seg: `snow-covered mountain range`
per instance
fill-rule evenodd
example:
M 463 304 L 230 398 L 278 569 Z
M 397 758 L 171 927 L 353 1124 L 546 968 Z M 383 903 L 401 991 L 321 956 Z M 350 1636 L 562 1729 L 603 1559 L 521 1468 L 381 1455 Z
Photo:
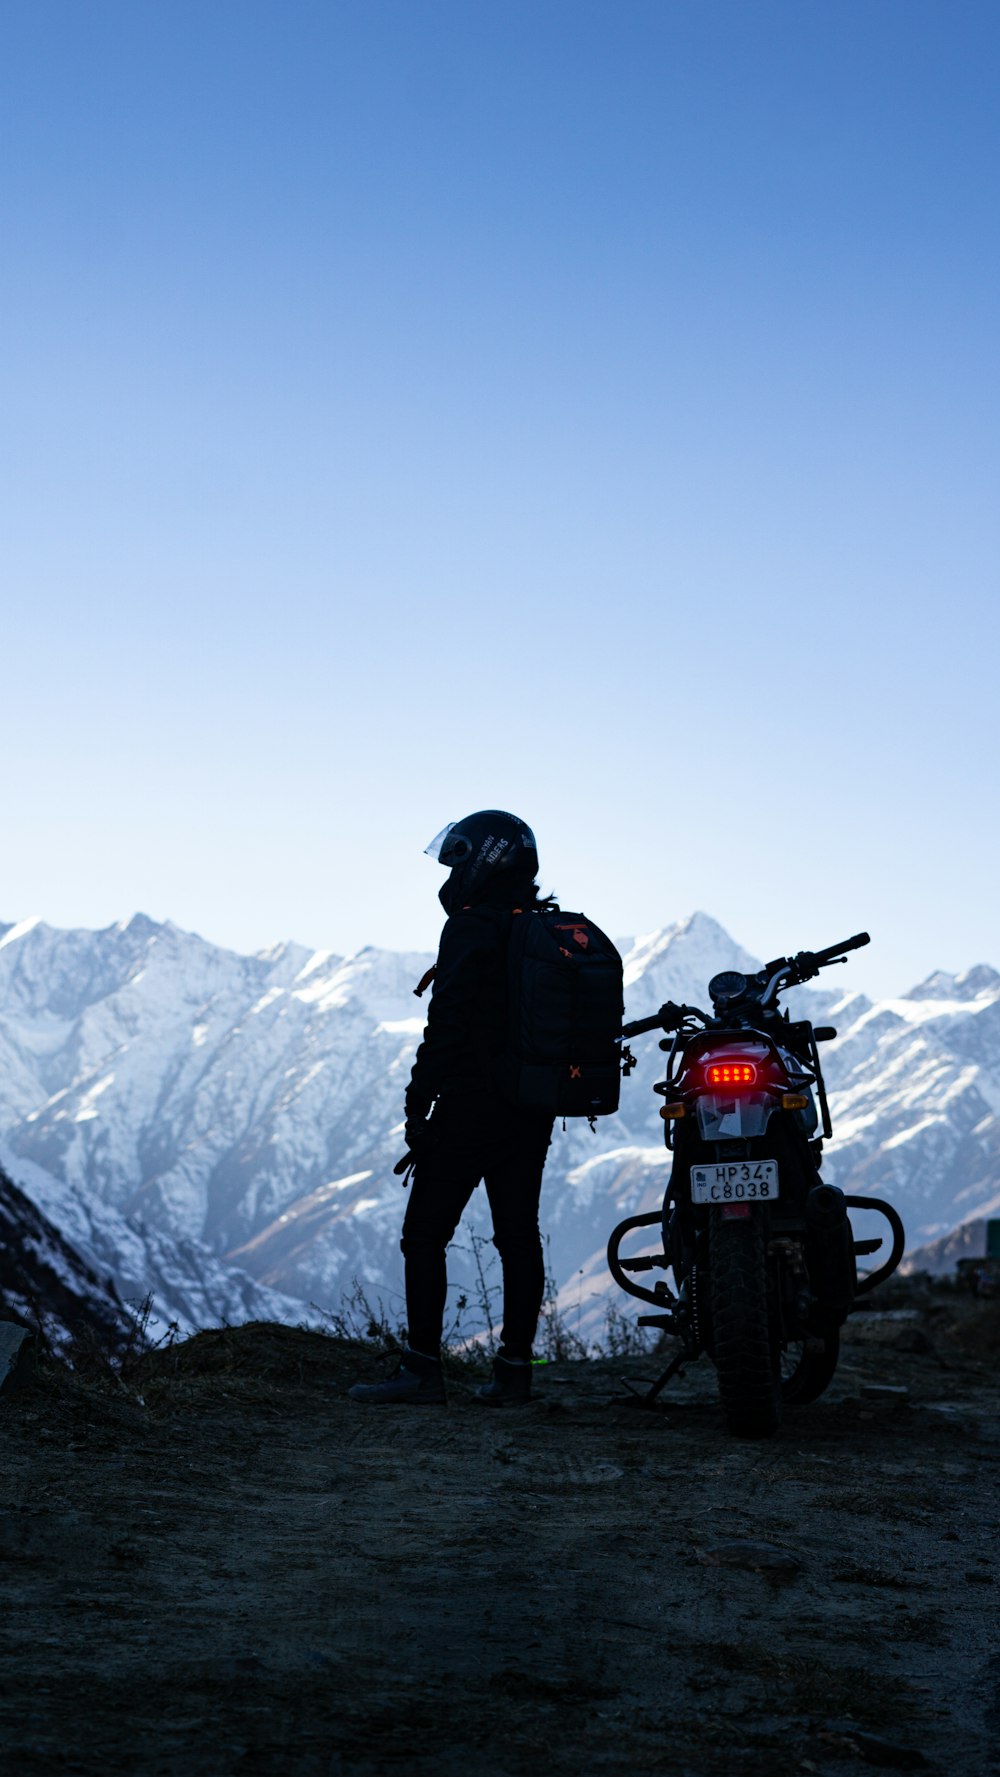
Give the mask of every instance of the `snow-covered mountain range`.
M 0 928 L 0 1162 L 85 1258 L 128 1299 L 154 1289 L 158 1314 L 188 1327 L 211 1319 L 304 1318 L 311 1304 L 334 1312 L 355 1277 L 393 1303 L 402 1297 L 398 1233 L 404 1198 L 391 1169 L 401 1150 L 401 1098 L 424 1017 L 412 990 L 432 958 L 368 949 L 346 958 L 289 945 L 245 957 L 141 915 L 102 931 L 58 931 L 34 921 Z M 800 991 L 798 1004 L 838 1026 L 840 1036 L 823 1048 L 836 1133 L 824 1173 L 847 1190 L 888 1194 L 905 1217 L 911 1247 L 924 1246 L 964 1221 L 1000 1209 L 1000 975 L 984 966 L 956 978 L 936 974 L 900 1000 L 879 1002 Z M 602 1249 L 618 1214 L 654 1204 L 663 1190 L 665 1154 L 652 1084 L 663 1066 L 653 1038 L 636 1045 L 640 1066 L 624 1087 L 622 1111 L 592 1134 L 585 1124 L 558 1128 L 547 1168 L 543 1211 L 553 1271 L 567 1306 L 605 1284 Z M 706 914 L 696 915 L 625 947 L 627 1014 L 635 1017 L 669 998 L 704 1004 L 707 979 L 719 969 L 757 966 Z M 460 1253 L 453 1268 L 457 1288 L 471 1275 Z

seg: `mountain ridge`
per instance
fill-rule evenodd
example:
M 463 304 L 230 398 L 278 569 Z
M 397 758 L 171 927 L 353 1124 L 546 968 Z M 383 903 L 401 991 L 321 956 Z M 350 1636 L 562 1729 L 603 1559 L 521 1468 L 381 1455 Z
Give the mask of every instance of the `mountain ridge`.
M 295 1305 L 334 1309 L 353 1280 L 401 1292 L 398 1229 L 405 1201 L 391 1170 L 401 1148 L 402 1097 L 425 1012 L 412 993 L 431 956 L 367 946 L 349 957 L 284 941 L 248 956 L 140 914 L 93 933 L 26 921 L 0 927 L 0 1135 L 10 1169 L 38 1167 L 39 1193 L 106 1265 L 120 1241 L 117 1272 L 134 1289 L 141 1269 L 169 1282 L 170 1312 L 191 1322 L 209 1298 L 240 1314 L 250 1285 L 203 1284 L 211 1265 L 236 1264 L 256 1287 Z M 1000 975 L 984 963 L 955 977 L 938 970 L 900 999 L 875 1002 L 828 988 L 795 991 L 789 1002 L 841 1031 L 823 1050 L 837 1138 L 828 1148 L 824 1174 L 848 1190 L 892 1195 L 907 1222 L 911 1246 L 926 1245 L 1000 1201 Z M 665 1154 L 652 1084 L 664 1065 L 654 1040 L 637 1043 L 638 1069 L 624 1087 L 621 1112 L 592 1135 L 585 1125 L 557 1130 L 546 1174 L 542 1222 L 551 1232 L 553 1270 L 563 1292 L 600 1273 L 604 1242 L 617 1216 L 662 1196 Z M 704 1004 L 708 978 L 720 968 L 752 969 L 757 961 L 706 913 L 697 912 L 627 943 L 625 961 L 627 1014 L 638 1016 L 669 998 Z M 468 1227 L 486 1232 L 484 1208 L 474 1199 Z M 456 1288 L 470 1279 L 466 1259 L 455 1255 Z

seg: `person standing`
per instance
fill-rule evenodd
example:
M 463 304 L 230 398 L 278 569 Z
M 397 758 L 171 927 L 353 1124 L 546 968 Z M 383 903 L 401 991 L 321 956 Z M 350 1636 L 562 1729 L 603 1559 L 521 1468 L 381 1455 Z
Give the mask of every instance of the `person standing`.
M 405 1096 L 405 1140 L 413 1165 L 411 1193 L 402 1228 L 408 1339 L 395 1374 L 379 1384 L 354 1384 L 349 1397 L 367 1404 L 440 1404 L 446 1400 L 440 1354 L 447 1286 L 446 1249 L 477 1184 L 485 1182 L 503 1275 L 503 1327 L 491 1381 L 476 1392 L 487 1405 L 520 1404 L 530 1399 L 532 1345 L 544 1293 L 544 1264 L 538 1221 L 541 1180 L 555 1120 L 549 1112 L 512 1103 L 499 1089 L 500 1062 L 507 1046 L 507 955 L 512 923 L 517 915 L 555 906 L 537 889 L 538 854 L 532 829 L 511 813 L 486 809 L 446 827 L 426 849 L 450 873 L 438 896 L 448 918 L 442 932 L 426 1026 Z

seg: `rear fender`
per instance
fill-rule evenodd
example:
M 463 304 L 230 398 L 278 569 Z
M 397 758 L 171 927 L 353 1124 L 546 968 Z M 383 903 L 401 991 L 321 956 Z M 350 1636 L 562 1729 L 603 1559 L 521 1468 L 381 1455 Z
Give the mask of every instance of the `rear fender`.
M 699 1137 L 709 1143 L 758 1139 L 766 1133 L 772 1115 L 779 1107 L 772 1093 L 763 1092 L 700 1094 L 695 1105 Z

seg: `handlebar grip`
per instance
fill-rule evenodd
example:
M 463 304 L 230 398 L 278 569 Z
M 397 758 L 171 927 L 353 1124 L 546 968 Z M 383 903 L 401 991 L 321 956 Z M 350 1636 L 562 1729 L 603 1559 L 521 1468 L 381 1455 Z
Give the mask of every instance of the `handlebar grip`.
M 683 1024 L 685 1019 L 690 1013 L 695 1012 L 704 1019 L 705 1015 L 690 1007 L 666 1001 L 655 1014 L 632 1022 L 623 1026 L 621 1035 L 626 1038 L 658 1029 L 665 1031 L 678 1030 Z
M 863 947 L 870 943 L 870 936 L 866 931 L 852 937 L 838 944 L 831 945 L 815 953 L 817 962 L 828 960 L 845 952 L 855 950 Z

